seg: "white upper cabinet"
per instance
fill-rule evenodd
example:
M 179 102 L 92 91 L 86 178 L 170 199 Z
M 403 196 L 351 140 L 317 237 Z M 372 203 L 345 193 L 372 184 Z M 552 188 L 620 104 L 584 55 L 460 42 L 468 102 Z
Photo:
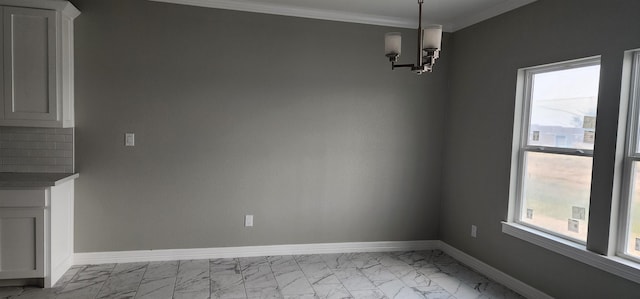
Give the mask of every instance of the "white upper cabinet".
M 0 84 L 0 95 L 2 99 L 0 107 L 0 126 L 51 127 L 74 127 L 73 60 L 73 20 L 80 12 L 67 1 L 49 0 L 0 0 L 1 19 L 0 24 L 3 44 L 1 48 L 2 68 Z

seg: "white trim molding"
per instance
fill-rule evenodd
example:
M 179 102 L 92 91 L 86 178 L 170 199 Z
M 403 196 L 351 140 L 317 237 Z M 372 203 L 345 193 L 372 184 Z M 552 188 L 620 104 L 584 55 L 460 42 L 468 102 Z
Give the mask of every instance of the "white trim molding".
M 177 260 L 225 258 L 288 255 L 319 254 L 360 252 L 383 252 L 417 250 L 430 250 L 439 249 L 439 241 L 427 240 L 423 241 L 402 241 L 368 242 L 330 243 L 301 244 L 254 246 L 183 249 L 142 250 L 130 251 L 99 252 L 87 253 L 75 253 L 74 264 L 97 264 Z
M 494 17 L 515 9 L 534 2 L 538 0 L 510 0 L 502 3 L 485 10 L 479 12 L 475 14 L 469 15 L 455 19 L 451 24 L 450 27 L 451 32 L 454 32 L 464 28 L 475 24 Z
M 624 259 L 618 257 L 601 255 L 587 250 L 585 246 L 528 227 L 520 224 L 509 222 L 502 222 L 502 231 L 504 233 L 534 244 L 549 250 L 613 274 L 640 284 L 640 264 Z
M 426 250 L 441 250 L 463 264 L 499 283 L 529 298 L 539 298 L 544 299 L 552 297 L 465 253 L 439 240 L 423 240 L 419 241 L 356 242 L 342 243 L 326 243 L 254 246 L 184 249 L 145 250 L 127 251 L 80 253 L 75 253 L 74 265 L 93 264 L 118 263 L 160 261 L 200 259 L 249 257 L 262 256 L 287 255 L 320 254 L 362 252 L 380 252 Z
M 80 11 L 72 4 L 65 0 L 0 0 L 0 5 L 9 6 L 24 7 L 46 9 L 61 11 L 65 15 L 69 16 L 70 18 L 74 19 L 80 15 Z
M 444 242 L 440 241 L 439 247 L 442 251 L 461 263 L 497 282 L 528 298 L 551 299 L 552 297 L 541 291 L 495 268 L 479 260 Z
M 320 9 L 304 7 L 252 1 L 222 0 L 148 0 L 151 1 L 186 5 L 222 9 L 289 16 L 316 19 L 364 24 L 406 28 L 417 28 L 417 21 L 414 19 L 408 19 L 379 15 L 355 13 L 335 10 Z M 506 12 L 536 1 L 537 0 L 510 0 L 475 14 L 458 18 L 452 23 L 445 22 L 443 29 L 447 32 L 453 32 L 463 28 L 480 22 Z
M 378 15 L 352 13 L 339 11 L 309 8 L 276 4 L 270 4 L 246 1 L 224 0 L 148 0 L 151 1 L 211 8 L 270 14 L 296 17 L 325 20 L 375 25 L 405 28 L 412 28 L 417 27 L 417 21 Z

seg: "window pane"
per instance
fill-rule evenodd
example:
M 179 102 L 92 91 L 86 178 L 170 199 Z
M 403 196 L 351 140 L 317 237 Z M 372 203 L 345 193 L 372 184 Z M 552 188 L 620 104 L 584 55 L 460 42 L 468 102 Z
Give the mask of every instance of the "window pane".
M 630 255 L 640 258 L 640 166 L 640 162 L 634 162 L 632 175 L 633 175 L 631 182 L 631 198 L 629 214 L 629 225 L 627 235 L 627 245 L 626 252 Z
M 525 163 L 523 199 L 521 209 L 521 221 L 563 236 L 582 241 L 586 241 L 587 235 L 592 162 L 592 157 L 530 152 L 526 152 Z
M 585 149 L 592 150 L 595 137 L 595 127 L 600 65 L 590 66 L 534 74 L 532 80 L 529 135 L 527 144 L 551 147 Z

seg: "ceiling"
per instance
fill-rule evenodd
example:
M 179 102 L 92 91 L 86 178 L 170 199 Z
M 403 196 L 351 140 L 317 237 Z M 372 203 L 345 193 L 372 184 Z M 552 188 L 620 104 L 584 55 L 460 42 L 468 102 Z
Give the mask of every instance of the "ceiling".
M 417 27 L 417 21 L 418 7 L 417 0 L 150 0 L 153 1 L 234 10 L 310 18 L 387 26 L 411 28 Z M 423 21 L 426 24 L 432 23 L 443 24 L 445 31 L 452 32 L 498 15 L 535 1 L 536 0 L 424 0 L 423 11 Z

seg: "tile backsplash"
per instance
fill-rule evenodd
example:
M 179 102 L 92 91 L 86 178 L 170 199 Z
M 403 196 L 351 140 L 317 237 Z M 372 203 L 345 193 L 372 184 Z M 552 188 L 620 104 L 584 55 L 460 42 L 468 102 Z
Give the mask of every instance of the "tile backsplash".
M 62 129 L 56 128 L 38 128 L 16 127 L 0 127 L 0 172 L 35 172 L 58 173 L 70 173 L 74 172 L 74 128 L 69 128 Z

